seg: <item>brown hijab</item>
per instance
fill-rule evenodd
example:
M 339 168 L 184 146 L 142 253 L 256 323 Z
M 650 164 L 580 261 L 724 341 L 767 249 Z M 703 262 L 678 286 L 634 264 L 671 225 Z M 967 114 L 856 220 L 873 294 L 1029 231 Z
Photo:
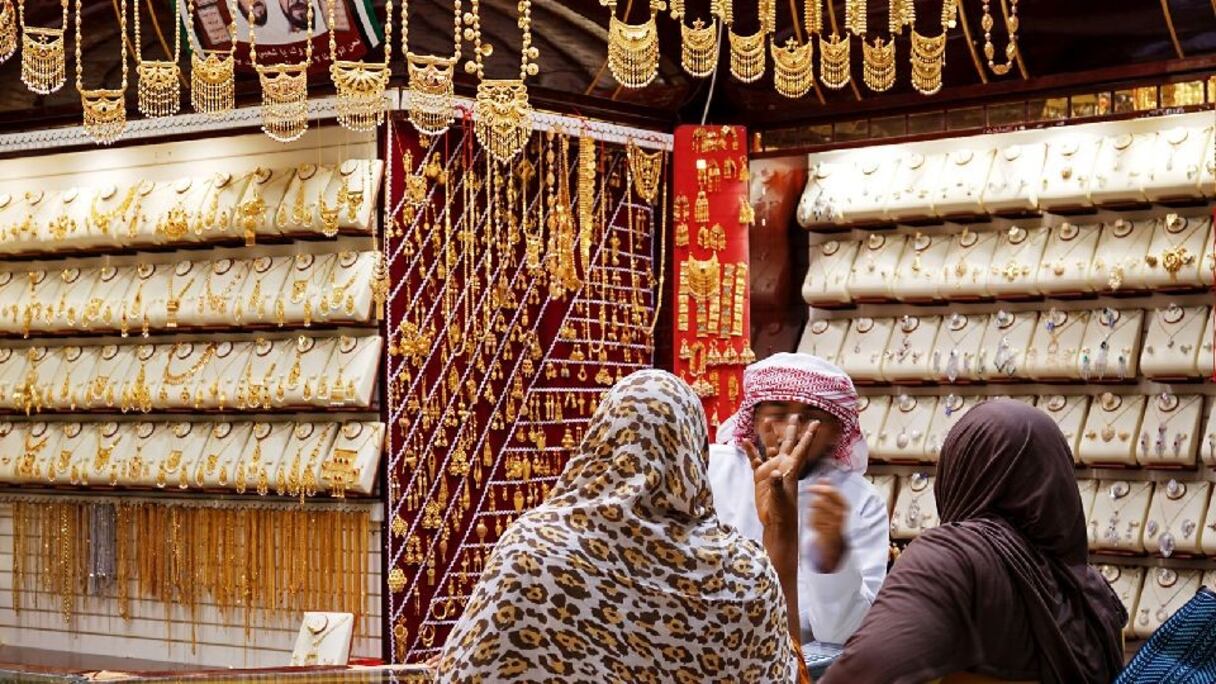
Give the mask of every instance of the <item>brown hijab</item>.
M 1088 566 L 1085 524 L 1069 449 L 1056 424 L 1045 414 L 1018 401 L 996 400 L 980 404 L 961 419 L 946 438 L 938 465 L 935 493 L 942 524 L 913 542 L 893 567 L 859 631 L 847 642 L 844 654 L 820 682 L 925 682 L 956 672 L 968 671 L 1005 679 L 1032 679 L 1044 682 L 1110 682 L 1118 673 L 1123 659 L 1120 632 L 1128 615 L 1099 573 Z

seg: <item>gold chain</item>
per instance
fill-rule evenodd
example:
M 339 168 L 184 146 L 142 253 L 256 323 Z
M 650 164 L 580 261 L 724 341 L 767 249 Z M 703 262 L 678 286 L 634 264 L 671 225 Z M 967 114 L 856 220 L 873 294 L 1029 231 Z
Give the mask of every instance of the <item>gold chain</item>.
M 142 58 L 141 14 L 137 0 L 134 8 L 135 54 L 137 66 L 138 88 L 138 109 L 145 117 L 160 117 L 176 114 L 180 108 L 180 69 L 179 65 L 181 42 L 181 28 L 178 21 L 180 11 L 179 0 L 174 0 L 173 10 L 174 22 L 174 48 L 171 60 L 146 60 Z
M 335 0 L 327 0 L 330 57 L 331 61 L 330 73 L 336 92 L 337 123 L 350 130 L 364 132 L 373 130 L 384 120 L 386 107 L 385 94 L 391 72 L 393 12 L 393 0 L 386 1 L 385 41 L 385 56 L 383 64 L 374 64 L 362 61 L 339 60 L 337 53 L 335 21 Z
M 718 57 L 718 22 L 712 17 L 708 26 L 702 19 L 695 19 L 690 26 L 681 22 L 681 64 L 687 74 L 696 78 L 708 77 L 717 65 Z
M 860 37 L 864 40 L 868 28 L 867 23 L 867 11 L 866 0 L 846 0 L 845 5 L 845 27 L 846 31 Z
M 262 129 L 271 139 L 284 143 L 298 140 L 307 131 L 309 110 L 307 71 L 312 59 L 313 17 L 313 3 L 308 1 L 306 20 L 308 26 L 305 38 L 305 58 L 302 62 L 261 65 L 257 63 L 254 11 L 255 3 L 249 3 L 248 13 L 250 61 L 259 76 L 262 95 Z
M 863 56 L 863 81 L 872 91 L 881 92 L 888 90 L 894 85 L 896 72 L 895 67 L 895 42 L 893 37 L 884 43 L 880 37 L 875 36 L 872 41 L 872 45 L 862 40 Z
M 914 0 L 890 0 L 889 5 L 888 22 L 889 32 L 893 38 L 901 33 L 904 27 L 915 28 L 915 9 Z
M 191 104 L 196 112 L 211 116 L 220 116 L 232 110 L 235 104 L 235 80 L 234 67 L 236 7 L 233 0 L 227 0 L 227 5 L 232 21 L 227 27 L 231 47 L 227 52 L 203 50 L 201 45 L 196 46 L 191 55 Z M 188 11 L 192 32 L 195 13 L 194 0 L 188 0 Z
M 1001 64 L 994 63 L 995 49 L 992 39 L 992 30 L 995 24 L 990 8 L 990 0 L 983 0 L 981 25 L 985 36 L 984 51 L 990 71 L 999 76 L 1007 74 L 1011 69 L 1017 53 L 1017 32 L 1019 28 L 1018 7 L 1018 0 L 1010 0 L 1010 14 L 1004 19 L 1008 33 L 1008 42 L 1005 48 L 1005 62 Z
M 23 83 L 34 93 L 44 95 L 58 91 L 64 84 L 66 80 L 65 36 L 68 25 L 68 0 L 61 0 L 62 16 L 60 28 L 26 26 L 24 10 L 25 0 L 18 0 L 18 13 L 22 37 L 21 76 Z
M 850 34 L 838 35 L 834 33 L 829 37 L 820 36 L 820 48 L 821 70 L 820 79 L 827 88 L 840 89 L 846 86 L 851 80 L 850 55 Z
M 75 55 L 76 61 L 75 70 L 77 90 L 81 98 L 84 130 L 97 144 L 110 145 L 120 138 L 126 127 L 126 112 L 125 95 L 127 84 L 127 49 L 126 30 L 127 0 L 121 0 L 119 6 L 121 76 L 121 86 L 117 89 L 84 89 L 82 50 L 82 0 L 76 0 L 75 7 Z
M 804 20 L 805 28 L 808 34 L 815 35 L 822 33 L 824 27 L 823 20 L 823 9 L 822 0 L 806 0 L 804 10 Z M 808 36 L 808 42 L 811 37 Z

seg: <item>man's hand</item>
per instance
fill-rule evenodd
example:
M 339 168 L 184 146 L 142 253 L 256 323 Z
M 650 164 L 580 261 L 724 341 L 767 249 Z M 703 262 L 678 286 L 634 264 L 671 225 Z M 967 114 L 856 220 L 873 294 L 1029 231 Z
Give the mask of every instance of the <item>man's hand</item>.
M 809 455 L 809 446 L 819 425 L 817 421 L 810 423 L 802 434 L 798 435 L 799 420 L 792 416 L 786 426 L 785 432 L 777 454 L 767 458 L 761 456 L 756 447 L 750 443 L 744 443 L 744 448 L 753 469 L 756 507 L 759 519 L 766 529 L 797 530 L 798 477 L 804 468 Z
M 845 553 L 844 528 L 848 515 L 849 507 L 842 493 L 826 479 L 820 479 L 809 489 L 814 497 L 811 504 L 810 525 L 816 536 L 815 544 L 819 552 L 820 569 L 826 573 L 835 572 Z

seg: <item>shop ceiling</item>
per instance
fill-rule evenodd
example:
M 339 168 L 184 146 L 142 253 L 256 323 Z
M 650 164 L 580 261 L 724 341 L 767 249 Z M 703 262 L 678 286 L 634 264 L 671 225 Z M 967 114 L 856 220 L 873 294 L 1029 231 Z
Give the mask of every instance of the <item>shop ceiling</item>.
M 1216 72 L 1216 0 L 1020 0 L 1019 66 L 1006 76 L 994 78 L 983 63 L 980 0 L 963 0 L 963 24 L 949 33 L 943 92 L 928 98 L 913 92 L 908 83 L 906 37 L 898 41 L 899 67 L 896 87 L 882 95 L 869 92 L 860 82 L 860 50 L 853 50 L 855 85 L 834 92 L 820 86 L 799 100 L 787 100 L 773 90 L 770 76 L 747 86 L 727 75 L 725 53 L 709 106 L 710 121 L 744 122 L 757 128 L 819 122 L 865 113 L 960 105 L 985 99 L 1139 81 L 1168 80 Z M 533 0 L 534 37 L 541 51 L 539 77 L 531 83 L 534 99 L 540 106 L 657 127 L 702 119 L 711 79 L 690 79 L 680 69 L 680 30 L 665 12 L 659 19 L 662 55 L 659 78 L 646 89 L 632 90 L 620 87 L 605 68 L 608 10 L 596 0 Z M 78 123 L 79 101 L 71 85 L 50 96 L 36 96 L 20 84 L 18 57 L 0 66 L 0 128 L 15 130 L 31 124 Z M 88 74 L 98 74 L 108 66 L 107 83 L 118 81 L 117 0 L 84 0 L 85 56 Z M 489 77 L 509 77 L 517 67 L 516 0 L 482 0 L 482 26 L 497 49 L 487 68 Z M 451 0 L 413 0 L 410 4 L 411 51 L 440 54 L 451 51 Z M 27 25 L 52 26 L 60 21 L 60 3 L 53 0 L 26 0 Z M 778 39 L 794 34 L 790 9 L 802 13 L 802 0 L 778 0 Z M 736 24 L 742 34 L 757 27 L 755 0 L 734 0 Z M 129 0 L 146 14 L 153 10 L 162 28 L 173 22 L 171 0 Z M 640 23 L 649 9 L 646 0 L 619 0 L 618 13 L 628 9 L 628 20 Z M 940 0 L 915 3 L 926 34 L 940 12 Z M 238 75 L 238 92 L 243 101 L 257 102 L 257 78 L 247 73 Z M 871 27 L 886 26 L 887 0 L 868 0 Z M 163 47 L 155 31 L 144 30 L 144 52 L 161 58 Z M 690 16 L 707 14 L 708 0 L 685 0 Z M 327 78 L 315 77 L 317 95 L 326 93 Z M 844 0 L 833 1 L 834 15 L 844 17 Z M 473 81 L 463 81 L 463 91 L 472 94 Z

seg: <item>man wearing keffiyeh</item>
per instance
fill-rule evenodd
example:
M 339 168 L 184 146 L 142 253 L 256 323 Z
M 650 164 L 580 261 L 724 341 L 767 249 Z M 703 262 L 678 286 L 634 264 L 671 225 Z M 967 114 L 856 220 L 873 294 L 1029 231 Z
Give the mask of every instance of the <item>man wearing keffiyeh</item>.
M 858 425 L 858 397 L 852 382 L 842 370 L 817 357 L 805 354 L 781 353 L 747 367 L 743 377 L 743 397 L 738 412 L 722 423 L 710 454 L 709 476 L 719 518 L 753 539 L 762 540 L 763 529 L 756 510 L 749 450 L 762 460 L 776 452 L 789 426 L 795 424 L 798 435 L 810 427 L 815 430 L 807 465 L 799 478 L 799 547 L 798 602 L 803 643 L 814 641 L 842 645 L 861 623 L 886 574 L 889 543 L 889 518 L 886 504 L 864 477 L 868 453 Z

